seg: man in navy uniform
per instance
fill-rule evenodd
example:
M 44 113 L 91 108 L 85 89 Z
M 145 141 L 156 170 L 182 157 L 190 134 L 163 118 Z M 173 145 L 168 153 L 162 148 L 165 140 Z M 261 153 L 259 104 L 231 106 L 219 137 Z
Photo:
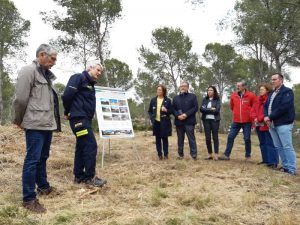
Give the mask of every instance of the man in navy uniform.
M 96 177 L 95 173 L 97 150 L 97 143 L 92 128 L 92 119 L 95 113 L 96 103 L 95 90 L 94 85 L 102 73 L 103 69 L 102 65 L 97 63 L 90 66 L 87 70 L 70 77 L 62 98 L 65 111 L 64 112 L 64 117 L 69 120 L 71 129 L 76 137 L 76 146 L 73 172 L 75 177 L 74 180 L 75 183 L 84 183 L 96 187 L 101 187 L 106 184 L 106 180 Z

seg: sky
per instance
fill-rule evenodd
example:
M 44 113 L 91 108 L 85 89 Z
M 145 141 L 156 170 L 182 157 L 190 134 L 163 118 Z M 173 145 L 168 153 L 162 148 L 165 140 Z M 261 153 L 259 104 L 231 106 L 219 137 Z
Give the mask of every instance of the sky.
M 109 47 L 111 52 L 110 57 L 115 58 L 128 64 L 134 75 L 136 75 L 138 68 L 143 68 L 138 59 L 138 49 L 142 44 L 146 47 L 151 47 L 151 34 L 154 29 L 160 28 L 165 26 L 177 28 L 181 28 L 191 39 L 193 43 L 192 51 L 201 56 L 204 51 L 206 44 L 216 42 L 223 44 L 233 44 L 235 37 L 231 30 L 220 30 L 217 25 L 220 20 L 223 19 L 234 6 L 235 0 L 228 0 L 224 1 L 216 0 L 207 0 L 202 6 L 193 6 L 185 0 L 122 0 L 122 17 L 113 24 L 110 32 Z M 48 11 L 60 8 L 51 0 L 12 0 L 15 4 L 23 18 L 31 21 L 31 26 L 30 35 L 27 39 L 28 45 L 25 50 L 27 54 L 27 58 L 17 63 L 17 67 L 13 76 L 14 80 L 17 76 L 17 71 L 23 66 L 31 62 L 35 57 L 35 52 L 38 46 L 42 43 L 47 43 L 52 38 L 56 38 L 60 33 L 52 29 L 51 26 L 44 23 L 40 15 L 40 11 Z M 56 82 L 66 84 L 70 76 L 75 73 L 84 70 L 79 66 L 71 65 L 69 60 L 58 55 L 57 65 L 52 70 L 57 77 Z M 288 70 L 291 75 L 292 82 L 286 85 L 291 87 L 293 84 L 300 83 L 300 68 L 295 68 L 289 67 Z

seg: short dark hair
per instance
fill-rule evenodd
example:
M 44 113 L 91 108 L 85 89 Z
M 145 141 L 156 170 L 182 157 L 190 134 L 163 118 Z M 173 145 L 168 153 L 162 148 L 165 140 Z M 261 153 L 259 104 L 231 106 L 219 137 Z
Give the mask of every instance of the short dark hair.
M 282 79 L 283 81 L 284 77 L 280 72 L 276 72 L 274 73 L 270 76 L 277 75 L 278 75 L 278 77 Z
M 156 87 L 156 91 L 160 86 L 162 89 L 164 98 L 167 94 L 167 90 L 165 86 L 161 84 L 160 84 Z
M 271 85 L 267 83 L 263 83 L 265 82 L 261 83 L 258 85 L 259 90 L 262 86 L 263 87 L 268 91 L 266 92 L 270 92 L 272 89 Z
M 207 92 L 208 92 L 208 89 L 211 88 L 214 90 L 214 94 L 213 99 L 217 99 L 216 100 L 220 99 L 219 95 L 215 86 L 210 85 L 207 89 Z M 209 98 L 208 93 L 207 94 L 206 96 L 207 100 Z

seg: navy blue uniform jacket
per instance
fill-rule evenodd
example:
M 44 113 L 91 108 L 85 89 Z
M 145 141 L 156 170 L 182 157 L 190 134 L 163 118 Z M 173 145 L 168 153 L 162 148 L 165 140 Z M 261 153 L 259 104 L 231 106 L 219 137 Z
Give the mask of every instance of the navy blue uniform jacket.
M 84 117 L 90 119 L 92 119 L 95 113 L 96 101 L 95 94 L 95 90 L 94 86 L 96 82 L 90 76 L 86 70 L 84 72 L 77 74 L 72 75 L 69 80 L 62 97 L 63 105 L 65 110 L 63 115 L 68 115 L 71 119 L 77 117 Z
M 272 105 L 272 111 L 270 115 L 268 115 L 268 108 L 270 103 L 270 99 L 272 95 L 273 92 L 270 92 L 267 101 L 264 106 L 264 117 L 269 116 L 269 117 L 274 124 L 274 126 L 277 126 L 289 124 L 293 123 L 295 118 L 294 97 L 293 91 L 289 88 L 282 85 L 279 90 L 274 99 Z
M 196 123 L 196 116 L 195 116 L 198 110 L 198 103 L 196 95 L 191 93 L 183 93 L 178 95 L 173 98 L 173 110 L 175 118 L 175 124 L 176 126 L 185 125 L 195 125 Z M 181 114 L 183 114 L 184 112 L 187 116 L 188 117 L 184 120 L 179 120 L 177 117 Z

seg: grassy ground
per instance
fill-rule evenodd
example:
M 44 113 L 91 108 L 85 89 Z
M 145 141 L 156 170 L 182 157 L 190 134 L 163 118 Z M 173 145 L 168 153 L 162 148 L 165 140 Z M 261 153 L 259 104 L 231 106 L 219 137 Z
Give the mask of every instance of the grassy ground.
M 40 197 L 40 201 L 45 205 L 48 211 L 43 215 L 30 214 L 21 207 L 21 174 L 25 151 L 24 134 L 10 126 L 0 127 L 0 224 L 77 224 L 141 225 L 160 224 L 172 225 L 183 224 L 189 225 L 198 224 L 237 224 L 296 225 L 300 224 L 300 176 L 290 176 L 255 164 L 261 160 L 256 136 L 252 137 L 253 154 L 252 162 L 244 162 L 244 147 L 241 135 L 237 138 L 230 161 L 205 161 L 206 151 L 204 140 L 204 134 L 197 133 L 197 140 L 199 155 L 199 160 L 194 162 L 189 156 L 186 142 L 185 159 L 181 161 L 176 160 L 176 136 L 170 138 L 170 156 L 168 161 L 159 161 L 156 156 L 153 136 L 137 133 L 135 138 L 130 140 L 112 140 L 110 156 L 106 153 L 104 169 L 101 169 L 101 156 L 98 157 L 97 174 L 108 180 L 108 185 L 101 189 L 89 189 L 85 186 L 73 184 L 72 170 L 74 153 L 74 138 L 67 127 L 63 133 L 54 135 L 51 154 L 48 165 L 48 176 L 51 184 L 59 189 L 61 194 L 57 196 Z M 223 152 L 226 141 L 226 135 L 220 135 L 221 152 Z M 102 141 L 98 140 L 100 152 L 102 148 Z M 298 166 L 300 160 L 298 151 Z

